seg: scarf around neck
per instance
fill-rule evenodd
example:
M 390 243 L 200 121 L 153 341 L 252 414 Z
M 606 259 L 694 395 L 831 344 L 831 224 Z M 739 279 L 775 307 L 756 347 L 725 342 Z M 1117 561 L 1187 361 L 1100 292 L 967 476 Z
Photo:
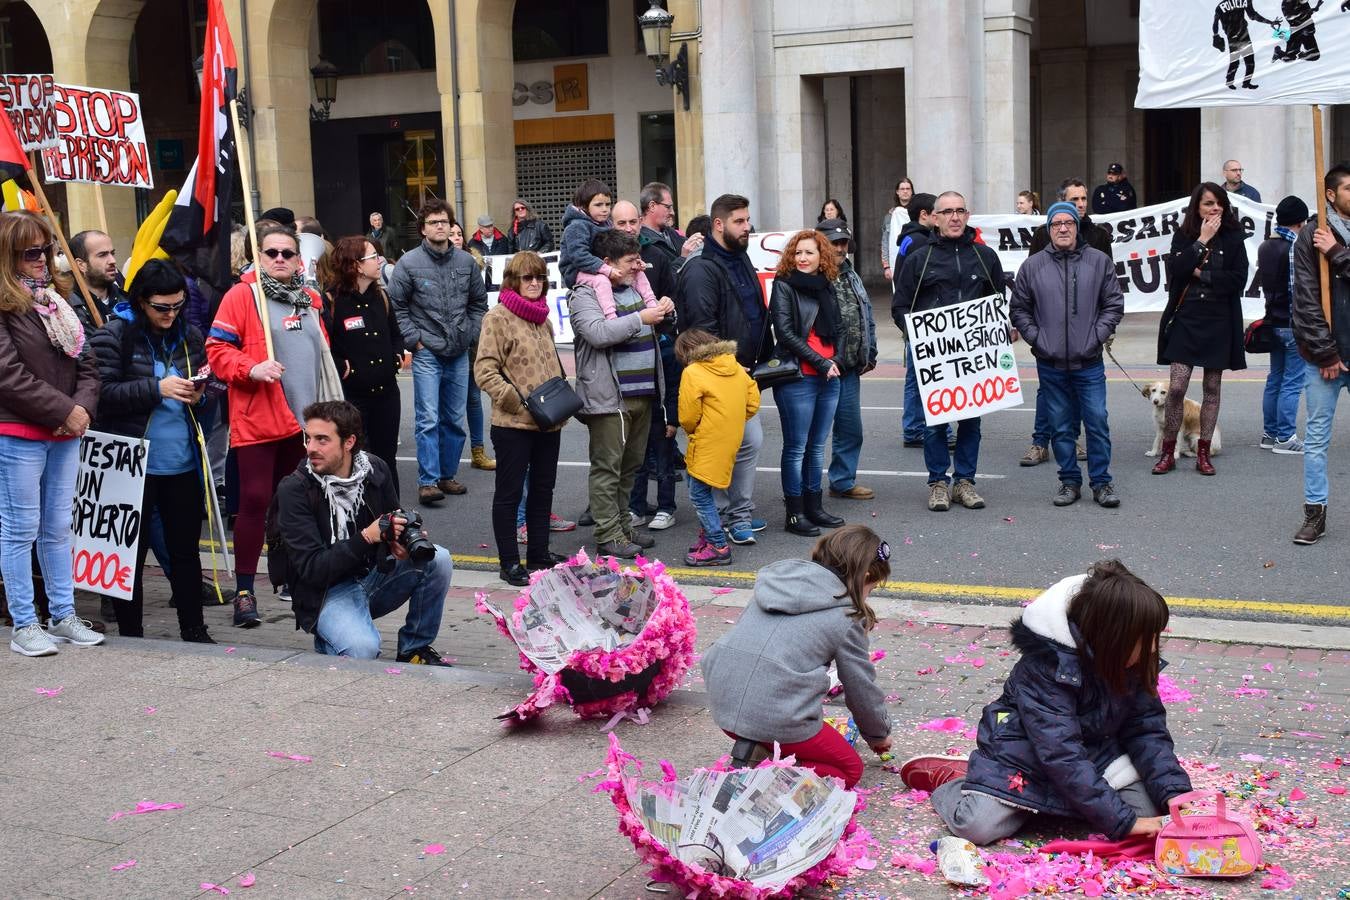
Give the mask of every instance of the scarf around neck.
M 306 463 L 307 470 L 323 488 L 330 512 L 331 522 L 331 535 L 330 544 L 350 537 L 357 512 L 364 498 L 364 491 L 372 470 L 368 455 L 365 451 L 358 451 L 353 455 L 351 474 L 345 478 L 334 475 L 323 475 L 315 473 L 310 462 Z
M 794 269 L 787 277 L 787 283 L 798 291 L 811 295 L 819 304 L 819 313 L 812 327 L 817 337 L 824 341 L 831 341 L 841 328 L 838 309 L 833 287 L 824 274 L 818 271 L 814 273 L 805 273 Z
M 298 275 L 294 277 L 287 283 L 274 278 L 258 268 L 257 277 L 265 295 L 268 299 L 289 304 L 297 311 L 312 307 L 312 299 L 305 289 L 303 279 Z
M 505 287 L 500 293 L 498 298 L 499 302 L 515 315 L 534 324 L 539 324 L 548 320 L 548 307 L 546 299 L 542 297 L 536 301 L 532 301 L 524 297 L 517 292 Z
M 32 295 L 35 309 L 38 313 L 52 346 L 58 349 L 69 358 L 79 358 L 85 342 L 84 329 L 73 308 L 50 287 L 50 280 L 38 280 L 21 276 L 21 281 Z

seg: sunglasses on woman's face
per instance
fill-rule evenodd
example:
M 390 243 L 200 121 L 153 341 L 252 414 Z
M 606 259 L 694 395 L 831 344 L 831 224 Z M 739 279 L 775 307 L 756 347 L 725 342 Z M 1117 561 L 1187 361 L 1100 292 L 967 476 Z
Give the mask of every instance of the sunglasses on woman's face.
M 537 282 L 542 283 L 546 282 L 546 275 L 532 275 L 525 275 L 521 276 L 522 283 L 533 282 Z
M 47 244 L 28 248 L 22 251 L 22 260 L 28 263 L 35 263 L 43 259 L 52 247 L 52 242 L 47 243 Z
M 177 313 L 186 305 L 185 299 L 173 304 L 148 303 L 149 308 L 159 313 L 164 314 Z
M 288 249 L 269 248 L 262 251 L 265 256 L 274 260 L 280 257 L 287 261 L 290 261 L 299 255 L 296 251 Z

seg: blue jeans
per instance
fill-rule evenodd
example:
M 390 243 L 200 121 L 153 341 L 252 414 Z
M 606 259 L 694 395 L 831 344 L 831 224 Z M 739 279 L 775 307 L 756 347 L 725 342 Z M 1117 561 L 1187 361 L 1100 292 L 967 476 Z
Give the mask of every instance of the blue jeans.
M 1307 416 L 1305 426 L 1304 480 L 1305 502 L 1309 504 L 1324 504 L 1328 503 L 1327 455 L 1338 397 L 1342 389 L 1350 390 L 1350 373 L 1343 373 L 1333 380 L 1322 379 L 1318 366 L 1305 362 Z
M 414 387 L 414 426 L 418 465 L 418 486 L 436 485 L 437 480 L 455 478 L 467 435 L 465 428 L 469 370 L 467 353 L 451 358 L 441 358 L 425 348 L 414 353 L 411 367 Z
M 363 659 L 375 659 L 380 655 L 380 635 L 372 622 L 408 603 L 409 608 L 405 624 L 398 633 L 398 653 L 405 654 L 430 645 L 435 640 L 441 623 L 444 600 L 451 581 L 453 565 L 449 552 L 438 545 L 434 558 L 420 569 L 407 560 L 397 561 L 388 574 L 374 569 L 362 580 L 351 579 L 328 589 L 314 631 L 314 646 L 317 653 Z
M 902 427 L 903 441 L 923 441 L 926 426 L 921 396 L 919 390 L 915 365 L 910 342 L 906 340 L 906 371 L 903 396 Z
M 39 441 L 0 435 L 0 542 L 0 572 L 4 578 L 8 607 L 16 629 L 37 622 L 34 598 L 32 555 L 35 542 L 52 619 L 60 620 L 74 613 L 72 557 L 72 509 L 81 440 Z M 134 567 L 134 559 L 123 562 Z
M 840 376 L 839 397 L 833 423 L 832 456 L 828 471 L 830 486 L 839 491 L 846 491 L 854 487 L 863 439 L 863 431 L 860 401 L 860 372 L 855 370 Z
M 1043 384 L 1038 383 L 1032 440 L 1033 444 L 1039 447 L 1049 447 L 1053 434 L 1053 429 L 1049 409 L 1043 397 Z M 1071 421 L 1073 438 L 1076 442 L 1082 428 L 1082 423 L 1076 407 L 1072 412 L 1073 417 Z
M 805 492 L 821 491 L 824 447 L 833 425 L 840 392 L 840 379 L 828 379 L 823 375 L 807 375 L 798 381 L 774 387 L 774 399 L 779 413 L 783 438 L 781 457 L 781 481 L 785 497 L 800 497 Z
M 652 512 L 648 505 L 648 481 L 654 477 L 657 484 L 657 498 L 656 511 L 675 513 L 676 473 L 674 467 L 675 440 L 665 436 L 666 424 L 657 409 L 653 409 L 652 423 L 650 427 L 646 455 L 642 464 L 635 473 L 633 486 L 629 500 L 629 509 L 640 516 L 646 516 Z
M 466 415 L 470 447 L 481 447 L 485 446 L 484 415 L 481 391 L 477 385 L 470 366 L 468 376 Z
M 1281 441 L 1287 440 L 1295 435 L 1299 400 L 1306 378 L 1305 363 L 1299 355 L 1292 329 L 1275 327 L 1273 331 L 1277 342 L 1270 354 L 1270 366 L 1263 396 L 1263 432 Z
M 713 488 L 691 475 L 688 477 L 690 500 L 702 527 L 706 540 L 719 548 L 727 546 L 727 536 L 724 530 L 713 494 Z
M 1081 423 L 1086 429 L 1086 443 L 1089 484 L 1094 488 L 1111 482 L 1109 467 L 1111 452 L 1107 410 L 1105 369 L 1103 363 L 1076 370 L 1061 370 L 1038 360 L 1038 409 L 1045 408 L 1052 435 L 1051 445 L 1059 468 L 1059 478 L 1062 483 L 1082 485 L 1082 474 L 1078 463 L 1076 449 L 1077 427 Z
M 954 460 L 954 476 L 956 480 L 966 480 L 974 482 L 976 473 L 981 436 L 980 418 L 976 417 L 956 422 L 957 432 Z M 950 483 L 952 478 L 947 475 L 948 466 L 953 465 L 953 455 L 947 444 L 949 424 L 945 423 L 937 426 L 926 427 L 924 439 L 924 458 L 930 484 L 939 481 Z

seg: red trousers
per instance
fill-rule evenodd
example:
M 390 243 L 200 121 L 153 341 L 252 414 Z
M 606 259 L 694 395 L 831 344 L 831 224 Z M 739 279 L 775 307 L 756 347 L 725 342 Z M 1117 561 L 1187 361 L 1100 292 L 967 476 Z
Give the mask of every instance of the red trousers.
M 864 764 L 858 753 L 839 732 L 827 725 L 822 725 L 820 731 L 813 737 L 805 741 L 790 743 L 780 743 L 781 755 L 786 756 L 791 755 L 796 757 L 798 765 L 811 769 L 821 776 L 832 776 L 842 780 L 846 789 L 852 789 L 860 780 L 864 770 Z M 773 742 L 761 742 L 772 753 Z M 736 741 L 740 739 L 736 734 L 725 732 Z

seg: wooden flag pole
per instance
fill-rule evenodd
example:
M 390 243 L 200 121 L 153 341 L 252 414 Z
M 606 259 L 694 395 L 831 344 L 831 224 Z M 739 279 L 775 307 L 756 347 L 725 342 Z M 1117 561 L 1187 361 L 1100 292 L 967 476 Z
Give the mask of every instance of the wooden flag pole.
M 1322 115 L 1320 105 L 1312 105 L 1315 166 L 1318 227 L 1328 227 L 1326 195 L 1323 183 L 1323 175 L 1326 171 Z M 1328 261 L 1326 256 L 1319 252 L 1317 256 L 1319 261 L 1321 303 L 1326 323 L 1331 327 L 1331 293 Z
M 263 267 L 262 257 L 258 243 L 254 214 L 250 200 L 251 192 L 246 145 L 240 134 L 238 103 L 232 99 L 229 105 L 231 127 L 233 131 L 241 181 L 241 187 L 244 198 L 245 224 L 255 266 L 255 277 L 253 281 L 253 291 L 263 329 L 268 360 L 276 360 L 270 325 L 270 317 L 267 304 L 258 275 Z M 199 159 L 198 166 L 203 163 Z
M 108 233 L 107 219 L 102 190 L 102 184 L 94 184 L 94 190 L 97 216 L 99 224 L 99 230 L 106 234 Z
M 96 327 L 102 327 L 104 321 L 93 299 L 93 295 L 82 274 L 69 247 L 59 222 L 41 186 L 41 182 L 35 166 L 30 166 L 27 170 L 28 179 L 35 195 L 48 218 L 54 233 L 70 265 L 72 274 L 83 297 Z

